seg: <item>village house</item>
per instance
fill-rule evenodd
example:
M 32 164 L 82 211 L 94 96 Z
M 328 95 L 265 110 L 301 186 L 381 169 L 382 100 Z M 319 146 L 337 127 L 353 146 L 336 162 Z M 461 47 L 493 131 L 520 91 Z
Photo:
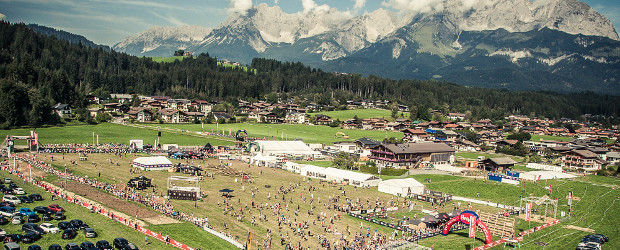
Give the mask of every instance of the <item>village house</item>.
M 595 171 L 601 169 L 602 165 L 602 161 L 597 154 L 588 150 L 578 149 L 573 150 L 563 153 L 562 159 L 561 166 L 572 169 L 579 169 L 585 171 Z
M 89 116 L 94 118 L 98 114 L 105 113 L 105 110 L 102 108 L 96 107 L 91 108 L 87 109 L 89 110 Z
M 188 121 L 188 117 L 186 113 L 186 112 L 180 110 L 168 109 L 163 109 L 157 112 L 157 113 L 161 118 L 161 119 L 167 123 L 185 123 Z
M 148 122 L 152 121 L 153 115 L 151 109 L 142 107 L 133 107 L 127 112 L 128 116 L 138 122 Z
M 463 113 L 448 113 L 448 115 L 447 117 L 452 120 L 457 121 L 464 121 L 465 119 L 465 114 Z
M 134 95 L 128 94 L 110 94 L 110 95 L 112 99 L 116 99 L 118 102 L 119 103 L 128 103 L 132 100 L 133 96 Z
M 418 142 L 427 140 L 429 136 L 428 136 L 424 130 L 418 129 L 406 129 L 402 131 L 404 135 L 403 136 L 403 140 L 409 142 Z
M 315 117 L 315 124 L 320 125 L 328 125 L 333 122 L 333 119 L 331 117 L 321 114 L 316 114 Z
M 194 100 L 193 102 L 192 100 L 191 106 L 195 107 L 196 110 L 206 115 L 207 114 L 211 112 L 214 105 L 214 104 L 204 100 Z
M 71 118 L 72 116 L 72 111 L 71 107 L 67 104 L 64 104 L 58 103 L 53 106 L 52 105 L 52 110 L 59 116 L 62 118 L 63 117 Z
M 280 123 L 280 120 L 276 114 L 272 112 L 267 111 L 263 111 L 259 113 L 258 114 L 258 121 L 264 123 Z
M 129 111 L 129 107 L 127 105 L 119 103 L 105 103 L 107 104 L 103 104 L 105 110 L 109 112 L 122 113 L 126 113 Z
M 286 123 L 295 124 L 305 124 L 306 122 L 306 113 L 292 112 L 286 114 L 285 121 Z
M 483 170 L 494 172 L 508 170 L 508 169 L 512 169 L 517 162 L 512 159 L 508 157 L 499 157 L 497 158 L 491 158 L 483 160 L 478 166 L 483 168 Z
M 372 155 L 370 157 L 376 164 L 379 169 L 386 168 L 409 169 L 418 167 L 421 164 L 425 162 L 429 164 L 450 164 L 454 162 L 455 158 L 455 150 L 451 147 L 443 143 L 383 143 L 371 150 Z

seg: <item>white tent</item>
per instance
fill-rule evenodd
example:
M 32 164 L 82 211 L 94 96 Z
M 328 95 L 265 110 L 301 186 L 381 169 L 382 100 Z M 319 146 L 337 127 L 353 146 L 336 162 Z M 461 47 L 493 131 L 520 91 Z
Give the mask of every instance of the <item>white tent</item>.
M 370 186 L 377 186 L 381 180 L 379 177 L 373 175 L 362 173 L 345 170 L 334 168 L 326 168 L 324 172 L 327 179 L 331 181 L 342 182 L 347 182 L 351 185 L 363 187 Z
M 312 165 L 305 165 L 305 166 L 301 168 L 301 175 L 313 178 L 324 179 L 326 179 L 326 175 L 324 174 L 325 168 Z
M 286 156 L 294 156 L 313 157 L 321 154 L 320 152 L 314 151 L 302 141 L 254 141 L 259 145 L 260 151 L 263 155 Z
M 537 180 L 540 175 L 540 180 L 553 179 L 575 178 L 576 176 L 571 174 L 553 171 L 531 171 L 529 172 L 525 172 L 520 174 L 520 177 L 526 180 Z
M 300 164 L 292 162 L 286 162 L 285 165 L 285 169 L 288 171 L 296 173 L 301 173 L 301 168 L 302 168 L 306 165 L 302 164 Z
M 378 191 L 395 195 L 400 196 L 405 196 L 410 193 L 417 194 L 423 194 L 424 192 L 425 186 L 416 180 L 412 178 L 407 178 L 405 179 L 393 179 L 382 181 L 378 184 Z
M 172 167 L 172 162 L 165 157 L 163 156 L 157 156 L 155 157 L 141 157 L 134 159 L 132 165 L 135 167 L 140 168 L 143 170 L 166 170 L 171 167 Z

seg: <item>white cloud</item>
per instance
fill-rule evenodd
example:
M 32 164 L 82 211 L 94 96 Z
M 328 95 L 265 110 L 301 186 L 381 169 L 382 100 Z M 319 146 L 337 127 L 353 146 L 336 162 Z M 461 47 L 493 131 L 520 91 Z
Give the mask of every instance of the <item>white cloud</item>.
M 231 14 L 237 13 L 241 13 L 245 14 L 246 13 L 248 9 L 252 8 L 253 5 L 252 0 L 230 0 L 229 8 L 227 10 L 228 13 Z
M 354 0 L 355 2 L 354 6 L 354 10 L 358 10 L 362 9 L 365 5 L 366 4 L 366 0 Z
M 444 9 L 444 0 L 388 0 L 382 2 L 382 6 L 403 12 L 408 11 L 418 13 L 425 13 L 433 11 L 440 11 Z
M 315 4 L 317 3 L 313 1 L 315 0 L 302 0 L 303 11 L 304 13 L 313 12 L 320 13 L 324 13 L 328 12 L 331 8 L 330 6 L 326 4 L 321 5 Z
M 6 15 L 2 13 L 0 13 L 0 20 L 5 20 L 6 19 Z

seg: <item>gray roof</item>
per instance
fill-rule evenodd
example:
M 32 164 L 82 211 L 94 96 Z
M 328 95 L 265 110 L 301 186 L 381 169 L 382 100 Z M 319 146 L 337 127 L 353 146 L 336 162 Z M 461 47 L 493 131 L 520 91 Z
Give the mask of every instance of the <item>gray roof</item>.
M 493 162 L 498 165 L 507 165 L 516 164 L 517 162 L 512 159 L 508 157 L 500 157 L 496 158 L 490 158 L 489 160 Z

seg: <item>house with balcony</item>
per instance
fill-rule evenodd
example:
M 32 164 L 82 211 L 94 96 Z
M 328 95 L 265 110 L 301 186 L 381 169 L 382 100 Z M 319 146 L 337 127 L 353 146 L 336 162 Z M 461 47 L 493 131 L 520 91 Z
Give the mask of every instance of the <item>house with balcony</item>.
M 167 123 L 186 123 L 188 120 L 188 116 L 185 111 L 170 109 L 163 109 L 157 112 L 157 113 L 161 118 L 161 119 Z
M 587 171 L 593 171 L 600 170 L 602 166 L 603 161 L 599 157 L 599 155 L 591 151 L 582 149 L 576 149 L 570 151 L 564 152 L 563 155 L 561 165 L 563 167 L 580 170 Z
M 443 143 L 382 143 L 382 144 L 372 149 L 370 158 L 374 161 L 379 169 L 387 168 L 408 169 L 417 168 L 421 163 L 430 164 L 452 164 L 455 160 L 455 149 Z
M 152 109 L 141 107 L 132 107 L 127 113 L 131 119 L 132 118 L 138 122 L 148 122 L 152 121 L 153 114 L 151 110 Z

